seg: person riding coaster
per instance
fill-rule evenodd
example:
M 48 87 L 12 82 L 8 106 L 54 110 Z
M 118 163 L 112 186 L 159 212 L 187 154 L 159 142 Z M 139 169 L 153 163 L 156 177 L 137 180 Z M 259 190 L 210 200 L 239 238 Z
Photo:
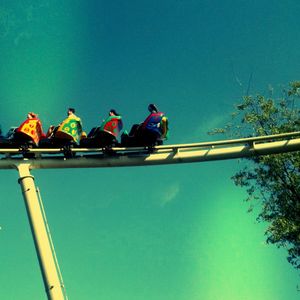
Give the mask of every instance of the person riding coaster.
M 85 134 L 82 129 L 81 119 L 75 115 L 75 109 L 69 107 L 68 113 L 68 117 L 61 123 L 56 127 L 52 125 L 49 129 L 47 133 L 47 138 L 40 141 L 39 146 L 42 148 L 55 148 L 57 147 L 65 149 L 65 155 L 67 152 L 67 156 L 73 156 L 70 150 L 71 147 L 79 145 L 80 140 Z
M 107 119 L 103 121 L 100 127 L 95 127 L 91 130 L 86 138 L 81 139 L 80 144 L 81 147 L 91 148 L 95 147 L 106 148 L 110 148 L 119 145 L 117 138 L 119 134 L 123 127 L 122 118 L 114 109 L 109 110 L 109 115 Z
M 123 133 L 121 137 L 121 145 L 125 147 L 139 146 L 146 147 L 152 147 L 156 145 L 162 145 L 164 140 L 167 139 L 168 133 L 168 119 L 164 113 L 160 112 L 154 104 L 150 104 L 148 107 L 150 114 L 143 123 L 139 124 L 134 124 L 131 129 L 129 133 Z
M 45 138 L 46 136 L 43 131 L 41 122 L 37 115 L 38 114 L 32 113 L 34 112 L 29 112 L 27 116 L 27 119 L 15 130 L 13 138 L 14 142 L 20 145 L 31 145 L 35 147 L 37 147 L 40 141 L 41 140 Z
M 30 112 L 27 115 L 27 119 L 18 127 L 12 127 L 4 138 L 3 136 L 1 142 L 1 146 L 11 147 L 21 147 L 22 149 L 26 149 L 38 146 L 39 142 L 46 137 L 43 131 L 41 122 L 37 115 L 37 114 Z
M 29 153 L 28 149 L 38 147 L 39 142 L 47 136 L 43 132 L 41 122 L 35 113 L 29 112 L 25 121 L 18 127 L 11 127 L 6 135 L 4 136 L 0 133 L 0 148 L 19 148 L 24 158 L 32 158 L 36 156 L 32 153 Z M 18 152 L 13 154 L 19 154 Z

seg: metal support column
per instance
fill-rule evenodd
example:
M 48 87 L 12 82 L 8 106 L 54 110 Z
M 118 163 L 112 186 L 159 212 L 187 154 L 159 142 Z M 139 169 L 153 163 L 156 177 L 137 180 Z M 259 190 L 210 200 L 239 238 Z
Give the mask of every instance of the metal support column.
M 49 300 L 63 300 L 67 299 L 64 289 L 52 242 L 49 230 L 46 222 L 44 213 L 34 182 L 34 178 L 30 173 L 30 164 L 26 163 L 23 163 L 17 166 L 20 176 L 18 181 L 21 186 L 22 192 L 24 199 L 35 246 L 47 295 Z

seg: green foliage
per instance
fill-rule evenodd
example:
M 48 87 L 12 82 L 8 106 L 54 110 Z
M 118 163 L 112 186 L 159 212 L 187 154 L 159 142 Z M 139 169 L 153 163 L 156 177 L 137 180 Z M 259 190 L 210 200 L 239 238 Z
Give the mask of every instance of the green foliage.
M 287 249 L 288 253 L 288 261 L 296 268 L 300 270 L 300 152 L 281 154 L 247 158 L 246 167 L 237 173 L 232 177 L 236 185 L 246 189 L 248 196 L 246 200 L 250 205 L 249 212 L 257 202 L 261 204 L 261 209 L 258 215 L 258 220 L 268 222 L 269 225 L 266 231 L 266 238 L 267 242 Z M 232 115 L 232 122 L 221 129 L 215 129 L 213 133 L 223 133 L 231 137 L 238 137 L 269 135 L 289 132 L 300 131 L 299 111 L 300 93 L 300 81 L 290 83 L 289 89 L 283 91 L 283 95 L 278 99 L 267 98 L 261 95 L 251 96 L 245 96 L 240 104 L 236 105 L 235 111 Z
M 299 95 L 300 93 L 300 81 L 297 81 L 290 83 L 290 87 L 291 87 L 288 91 L 288 96 L 295 95 Z

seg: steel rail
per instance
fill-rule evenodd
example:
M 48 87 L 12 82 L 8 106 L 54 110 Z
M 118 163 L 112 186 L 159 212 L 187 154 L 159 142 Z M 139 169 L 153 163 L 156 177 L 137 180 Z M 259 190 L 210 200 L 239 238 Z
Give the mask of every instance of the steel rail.
M 237 144 L 244 144 L 259 143 L 280 140 L 284 138 L 288 140 L 295 137 L 300 136 L 300 131 L 297 132 L 285 133 L 265 136 L 251 137 L 239 139 L 223 140 L 216 141 L 195 143 L 181 144 L 176 144 L 157 146 L 153 147 L 153 150 L 157 151 L 166 150 L 180 150 L 190 148 L 214 147 L 219 146 L 223 146 Z M 64 149 L 62 148 L 31 148 L 27 149 L 17 148 L 0 148 L 0 154 L 22 154 L 25 152 L 29 153 L 46 154 L 59 154 L 63 153 Z M 106 148 L 84 148 L 76 147 L 70 149 L 71 152 L 78 153 L 83 153 L 90 152 L 101 153 L 105 152 Z M 110 150 L 117 152 L 140 152 L 145 151 L 146 147 L 115 147 Z
M 229 144 L 222 140 L 223 147 L 214 147 L 222 141 L 207 143 L 188 144 L 172 145 L 154 147 L 152 150 L 141 148 L 118 148 L 114 151 L 107 153 L 101 148 L 89 149 L 72 149 L 77 153 L 77 157 L 65 159 L 62 155 L 51 156 L 51 154 L 46 155 L 44 154 L 52 151 L 56 154 L 61 153 L 61 149 L 31 149 L 30 152 L 42 154 L 33 158 L 28 159 L 21 157 L 4 157 L 0 159 L 0 169 L 14 169 L 19 165 L 26 162 L 30 165 L 30 169 L 70 168 L 93 168 L 108 167 L 139 166 L 198 162 L 240 158 L 244 158 L 252 156 L 282 153 L 296 151 L 300 151 L 300 138 L 291 138 L 290 133 L 287 139 L 283 139 L 283 134 L 279 137 L 272 136 L 234 140 L 230 140 Z M 84 153 L 93 151 L 95 153 Z
M 49 300 L 63 300 L 67 299 L 61 275 L 53 245 L 43 205 L 34 183 L 34 178 L 30 173 L 30 169 L 71 168 L 86 168 L 140 166 L 196 162 L 240 158 L 245 158 L 253 156 L 275 154 L 296 151 L 300 151 L 300 132 L 285 134 L 232 140 L 187 144 L 183 144 L 159 146 L 150 149 L 144 148 L 113 148 L 112 151 L 100 148 L 75 148 L 70 150 L 76 154 L 76 156 L 68 159 L 63 156 L 64 150 L 59 148 L 53 149 L 44 149 L 38 148 L 25 150 L 16 148 L 6 149 L 0 149 L 0 153 L 4 154 L 4 157 L 0 158 L 0 169 L 17 169 L 19 172 L 19 180 L 25 203 L 28 217 L 47 295 Z M 23 154 L 34 154 L 35 158 L 24 158 Z M 55 153 L 55 157 L 50 155 Z

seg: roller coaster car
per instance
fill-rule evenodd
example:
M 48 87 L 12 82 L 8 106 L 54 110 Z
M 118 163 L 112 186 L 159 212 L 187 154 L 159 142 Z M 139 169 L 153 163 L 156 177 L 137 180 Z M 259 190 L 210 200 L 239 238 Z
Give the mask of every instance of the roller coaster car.
M 14 131 L 13 138 L 13 142 L 15 143 L 20 147 L 37 147 L 40 141 L 44 138 L 45 138 L 45 134 L 43 132 L 41 123 L 39 119 L 37 118 L 28 118 Z
M 45 136 L 42 130 L 42 127 L 39 119 L 35 118 L 25 120 L 19 127 L 12 127 L 5 136 L 0 135 L 0 148 L 19 148 L 24 158 L 33 158 L 35 155 L 29 152 L 28 149 L 37 147 L 40 140 L 44 138 Z
M 18 127 L 12 127 L 5 136 L 0 136 L 0 147 L 5 148 L 19 148 L 25 150 L 29 148 L 33 148 L 38 146 L 40 140 L 46 137 L 45 136 L 42 130 L 41 124 L 38 119 L 27 119 Z
M 96 127 L 92 129 L 86 138 L 82 138 L 80 142 L 81 147 L 91 148 L 95 147 L 104 148 L 108 149 L 112 147 L 119 146 L 118 142 L 117 137 L 123 127 L 123 124 L 120 116 L 110 116 L 104 121 L 100 127 Z
M 89 148 L 109 148 L 113 147 L 118 146 L 118 142 L 116 136 L 109 132 L 101 130 L 101 128 L 100 127 L 96 127 L 91 130 L 86 138 L 82 138 L 80 142 L 80 146 L 82 147 Z
M 2 135 L 2 132 L 0 135 L 0 148 L 13 148 L 17 146 L 13 143 L 13 139 L 14 133 L 17 128 L 18 127 L 12 127 L 8 132 L 6 135 Z
M 17 128 L 18 127 L 12 127 L 8 132 L 6 135 L 0 135 L 0 148 L 18 148 L 17 142 L 16 144 L 14 141 L 14 133 Z
M 59 127 L 55 127 L 53 130 L 53 132 L 47 138 L 43 139 L 39 142 L 39 147 L 42 148 L 55 148 L 72 147 L 77 145 L 77 144 L 73 138 L 72 137 L 72 136 L 66 134 L 62 134 L 58 131 Z
M 163 144 L 163 140 L 162 135 L 155 130 L 152 130 L 144 128 L 143 129 L 141 125 L 133 125 L 133 126 L 129 134 L 126 132 L 123 133 L 121 137 L 121 145 L 124 147 L 152 147 Z
M 150 115 L 146 119 L 143 123 L 133 125 L 131 129 L 129 134 L 126 133 L 122 134 L 121 141 L 122 146 L 127 147 L 134 147 L 134 146 L 151 148 L 158 145 L 162 145 L 163 141 L 166 137 L 168 132 L 168 120 L 166 116 L 162 112 L 152 111 Z
M 70 118 L 65 119 L 60 125 L 56 127 L 52 127 L 52 130 L 48 136 L 44 139 L 40 140 L 39 145 L 40 148 L 62 148 L 64 153 L 65 157 L 74 157 L 70 149 L 77 146 L 79 142 L 82 135 L 82 128 L 81 124 L 80 119 Z

